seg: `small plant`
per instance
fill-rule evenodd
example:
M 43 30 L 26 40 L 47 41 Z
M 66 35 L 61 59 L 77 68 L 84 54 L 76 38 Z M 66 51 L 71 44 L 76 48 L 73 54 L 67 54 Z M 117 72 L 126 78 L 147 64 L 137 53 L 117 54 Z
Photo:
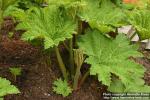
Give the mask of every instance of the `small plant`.
M 64 40 L 72 38 L 72 34 L 74 33 L 77 26 L 77 25 L 67 14 L 64 9 L 59 6 L 55 5 L 51 5 L 51 6 L 43 8 L 35 8 L 31 11 L 33 12 L 29 14 L 28 18 L 21 23 L 17 26 L 17 29 L 24 29 L 28 31 L 24 33 L 22 37 L 22 39 L 28 41 L 32 41 L 36 39 L 39 39 L 43 41 L 44 49 L 56 48 L 55 49 L 59 65 L 62 72 L 63 76 L 66 80 L 68 80 L 67 71 L 67 69 L 66 69 L 60 54 L 59 50 L 57 46 L 58 46 L 60 42 L 64 41 Z
M 54 84 L 53 89 L 53 91 L 57 93 L 58 94 L 60 94 L 64 96 L 65 97 L 69 95 L 71 92 L 72 94 L 72 90 L 68 85 L 68 84 L 66 80 L 63 81 L 62 79 L 56 79 L 58 80 L 54 81 L 53 86 Z
M 15 68 L 9 68 L 9 69 L 11 73 L 14 77 L 15 82 L 16 81 L 16 77 L 21 75 L 22 68 L 21 70 L 21 68 L 17 68 L 13 67 Z
M 3 97 L 9 94 L 17 94 L 21 92 L 13 85 L 11 85 L 10 81 L 5 79 L 6 78 L 1 78 L 0 76 L 0 100 L 3 100 Z

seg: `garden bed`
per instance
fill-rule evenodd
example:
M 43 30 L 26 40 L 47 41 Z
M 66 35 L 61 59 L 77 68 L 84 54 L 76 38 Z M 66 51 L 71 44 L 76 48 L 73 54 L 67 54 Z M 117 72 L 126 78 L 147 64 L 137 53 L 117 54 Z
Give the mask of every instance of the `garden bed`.
M 61 77 L 60 72 L 57 61 L 55 55 L 55 53 L 52 53 L 51 58 L 52 61 L 51 66 L 47 65 L 46 60 L 45 61 L 46 56 L 41 56 L 39 52 L 39 58 L 35 57 L 38 55 L 34 56 L 32 55 L 32 58 L 30 58 L 31 55 L 25 53 L 25 54 L 21 56 L 21 58 L 17 59 L 21 61 L 19 64 L 18 61 L 13 59 L 12 60 L 10 59 L 6 61 L 1 61 L 0 64 L 0 76 L 3 77 L 7 78 L 9 80 L 20 89 L 21 93 L 17 95 L 9 95 L 5 97 L 5 100 L 80 100 L 102 100 L 103 98 L 103 93 L 107 92 L 106 89 L 106 87 L 100 84 L 97 79 L 91 76 L 91 77 L 87 79 L 83 86 L 77 90 L 73 92 L 74 93 L 65 98 L 61 96 L 54 93 L 52 87 L 53 83 L 57 78 Z M 150 61 L 148 58 L 150 54 L 149 51 L 145 51 L 143 48 L 146 46 L 143 44 L 141 44 L 140 51 L 146 56 L 142 58 L 134 58 L 135 61 L 145 66 L 147 70 L 147 72 L 145 74 L 145 78 L 146 84 L 149 84 L 150 86 Z M 17 77 L 17 81 L 15 82 L 14 83 L 13 77 L 8 68 L 11 66 L 21 67 L 23 69 L 22 74 L 21 76 Z M 0 52 L 0 56 L 3 55 L 7 56 L 9 59 L 9 56 L 18 57 L 14 53 L 9 51 L 10 52 L 4 53 Z M 30 47 L 32 46 L 27 43 L 24 43 L 24 45 L 29 45 L 25 47 L 27 48 L 21 48 L 21 50 L 25 50 Z M 63 48 L 62 47 L 62 51 L 64 55 L 68 55 L 68 52 Z M 15 45 L 17 46 L 21 45 L 19 43 Z M 32 47 L 31 52 L 32 50 L 33 49 L 37 49 L 34 47 Z M 20 54 L 20 52 L 17 51 L 19 56 Z M 3 50 L 2 47 L 0 49 Z M 16 50 L 15 48 L 13 51 Z M 11 40 L 14 41 L 16 40 Z M 6 43 L 7 44 L 10 42 Z M 28 52 L 30 51 L 25 51 Z M 25 59 L 26 57 L 26 61 Z
M 150 93 L 150 51 L 145 49 L 145 44 L 139 41 L 133 42 L 132 39 L 135 35 L 139 35 L 139 40 L 149 39 L 150 37 L 149 31 L 150 27 L 150 13 L 148 3 L 150 2 L 137 2 L 136 4 L 119 0 L 63 0 L 59 3 L 58 0 L 27 0 L 23 1 L 19 0 L 15 1 L 16 0 L 1 0 L 0 14 L 0 90 L 0 100 L 75 100 L 105 100 L 103 95 L 108 93 Z M 131 25 L 135 32 L 130 37 L 117 30 L 124 25 Z M 108 100 L 114 95 L 109 94 Z M 129 99 L 126 94 L 127 99 Z

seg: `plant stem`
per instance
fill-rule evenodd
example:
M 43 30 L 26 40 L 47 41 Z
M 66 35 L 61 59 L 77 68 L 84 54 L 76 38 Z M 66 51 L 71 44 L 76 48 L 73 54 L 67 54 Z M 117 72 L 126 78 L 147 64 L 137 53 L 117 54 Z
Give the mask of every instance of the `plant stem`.
M 90 72 L 90 70 L 88 70 L 84 75 L 81 80 L 79 85 L 81 86 L 85 81 L 88 76 L 89 76 Z
M 0 8 L 0 28 L 1 30 L 1 26 L 3 19 L 3 12 Z
M 73 87 L 75 91 L 78 87 L 78 83 L 80 82 L 78 82 L 81 74 L 80 70 L 82 65 L 84 61 L 83 51 L 79 49 L 75 49 L 74 52 L 74 57 L 76 68 L 76 73 L 75 73 Z
M 49 55 L 44 58 L 45 60 L 44 59 L 45 65 L 46 66 L 47 66 L 49 71 L 52 72 L 51 67 L 51 56 Z
M 78 21 L 78 34 L 81 34 L 83 30 L 83 24 L 82 26 L 83 22 L 82 21 Z
M 49 68 L 51 65 L 51 56 L 49 55 L 46 60 L 46 64 L 48 65 Z
M 73 40 L 71 38 L 69 42 L 69 48 L 70 46 L 69 50 L 70 58 L 69 57 L 70 65 L 71 69 L 70 67 L 71 70 L 71 74 L 72 78 L 74 77 L 74 73 L 75 67 L 74 69 L 74 64 L 73 51 Z
M 16 83 L 16 75 L 14 75 L 14 80 Z
M 67 46 L 65 42 L 63 42 L 63 44 L 67 50 L 68 51 L 69 51 L 69 47 Z
M 55 47 L 55 50 L 57 58 L 59 65 L 61 71 L 65 80 L 67 81 L 68 79 L 67 75 L 67 71 L 64 63 L 63 62 L 62 58 L 59 51 L 58 47 Z
M 81 65 L 80 67 L 78 66 L 76 70 L 76 75 L 75 73 L 74 80 L 73 88 L 75 91 L 78 87 L 78 83 L 81 72 L 80 71 Z

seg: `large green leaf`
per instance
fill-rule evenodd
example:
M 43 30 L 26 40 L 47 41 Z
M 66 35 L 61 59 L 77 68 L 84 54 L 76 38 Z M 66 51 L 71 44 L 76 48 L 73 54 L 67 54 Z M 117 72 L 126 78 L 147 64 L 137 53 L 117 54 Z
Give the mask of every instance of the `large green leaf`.
M 60 41 L 63 41 L 68 38 L 72 38 L 72 35 L 74 31 L 76 28 L 76 23 L 75 25 L 74 21 L 70 20 L 59 7 L 55 5 L 50 5 L 52 6 L 41 9 L 43 8 L 34 8 L 32 12 L 28 16 L 28 18 L 22 22 L 16 27 L 19 29 L 24 29 L 28 31 L 24 33 L 22 37 L 23 40 L 28 40 L 30 41 L 35 39 L 40 38 L 44 40 L 44 45 L 45 49 L 47 49 L 51 47 L 56 46 L 58 45 Z
M 112 91 L 116 93 L 121 92 L 122 92 L 126 89 L 125 88 L 124 84 L 122 84 L 121 80 L 113 78 L 112 82 L 109 88 L 107 89 L 110 91 Z
M 28 16 L 28 14 L 30 11 L 29 10 L 25 11 L 19 8 L 18 8 L 14 5 L 9 7 L 7 8 L 9 9 L 5 10 L 5 12 L 3 16 L 5 17 L 6 16 L 11 16 L 15 18 L 17 20 L 21 20 L 21 21 L 25 20 Z
M 10 81 L 9 81 L 5 79 L 0 77 L 0 98 L 8 94 L 16 94 L 20 93 L 18 89 L 13 85 L 11 85 Z
M 125 86 L 120 79 L 115 79 L 113 80 L 112 81 L 112 82 L 109 88 L 108 89 L 109 91 L 117 93 L 124 92 L 135 92 L 133 93 L 137 92 L 141 93 L 144 92 L 142 93 L 146 92 L 150 92 L 149 88 L 150 90 L 150 86 L 144 85 L 143 83 L 138 85 L 139 84 L 134 84 L 137 82 L 141 82 L 137 80 L 134 80 L 136 81 L 126 87 Z
M 133 25 L 137 31 L 137 32 L 140 37 L 141 40 L 150 38 L 150 11 L 148 10 L 135 10 L 129 13 L 129 23 Z
M 110 39 L 100 33 L 100 32 L 96 30 L 94 31 L 88 31 L 86 35 L 82 36 L 79 40 L 78 44 L 80 48 L 84 50 L 84 53 L 89 56 L 86 60 L 87 64 L 91 64 L 90 73 L 92 75 L 96 75 L 98 76 L 98 80 L 102 82 L 102 84 L 103 84 L 109 87 L 112 83 L 111 78 L 112 74 L 116 75 L 121 81 L 124 85 L 125 85 L 126 89 L 132 86 L 133 86 L 132 88 L 129 89 L 131 92 L 133 87 L 135 88 L 137 88 L 144 85 L 144 80 L 141 78 L 144 77 L 144 71 L 145 71 L 144 67 L 128 59 L 130 56 L 137 57 L 143 56 L 136 50 L 138 49 L 136 45 L 129 45 L 129 41 L 127 39 L 123 34 L 119 34 L 116 39 Z M 132 84 L 134 84 L 138 87 L 134 87 L 135 86 Z
M 120 10 L 122 9 L 117 8 L 116 5 L 115 5 L 110 1 L 112 0 L 81 0 L 85 2 L 86 6 L 84 6 L 82 11 L 81 11 L 79 15 L 81 18 L 83 20 L 88 22 L 92 28 L 96 28 L 100 30 L 102 33 L 106 33 L 111 31 L 115 31 L 116 29 L 116 27 L 118 27 L 124 23 L 121 23 L 121 22 L 124 17 L 124 13 Z

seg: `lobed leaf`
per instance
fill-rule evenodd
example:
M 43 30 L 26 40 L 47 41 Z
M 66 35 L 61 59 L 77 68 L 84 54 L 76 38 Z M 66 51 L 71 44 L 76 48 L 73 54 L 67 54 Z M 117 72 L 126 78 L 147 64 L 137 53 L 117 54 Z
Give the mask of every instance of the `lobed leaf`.
M 120 22 L 122 21 L 124 17 L 124 13 L 120 10 L 122 9 L 117 8 L 117 6 L 109 0 L 82 0 L 83 1 L 84 1 L 86 5 L 80 13 L 79 15 L 81 19 L 89 23 L 92 28 L 96 28 L 97 29 L 103 33 L 107 33 L 112 31 L 115 32 L 116 28 L 117 27 L 118 27 L 124 23 Z
M 139 35 L 141 40 L 148 39 L 150 38 L 150 11 L 148 10 L 135 10 L 131 12 L 130 11 L 129 18 L 128 22 L 134 26 L 137 31 L 138 35 Z
M 93 31 L 88 31 L 87 34 L 86 34 L 80 38 L 78 44 L 81 49 L 84 50 L 84 53 L 89 56 L 86 60 L 87 64 L 91 64 L 90 73 L 92 75 L 96 75 L 98 76 L 98 80 L 103 84 L 109 87 L 110 87 L 112 83 L 114 84 L 111 77 L 112 75 L 112 74 L 118 77 L 128 91 L 132 91 L 133 88 L 135 88 L 135 86 L 140 87 L 144 86 L 144 81 L 143 79 L 145 70 L 144 67 L 128 59 L 130 56 L 134 57 L 138 57 L 143 56 L 137 51 L 138 47 L 135 45 L 129 45 L 129 41 L 128 40 L 123 34 L 119 34 L 116 39 L 110 39 L 100 33 L 99 31 L 95 30 Z M 137 81 L 138 79 L 138 83 Z
M 9 81 L 5 79 L 0 77 L 0 97 L 2 97 L 8 94 L 17 94 L 21 92 L 13 85 L 11 85 L 10 81 Z
M 22 39 L 27 41 L 31 41 L 35 39 L 43 39 L 44 41 L 44 48 L 47 49 L 58 45 L 59 43 L 60 42 L 66 40 L 64 39 L 72 38 L 72 35 L 75 29 L 76 29 L 76 25 L 73 20 L 68 19 L 58 6 L 54 5 L 49 6 L 51 7 L 41 8 L 34 8 L 32 12 L 32 13 L 29 14 L 28 18 L 25 19 L 27 20 L 23 20 L 17 27 L 17 29 L 23 29 L 28 30 L 23 34 Z
M 72 91 L 72 90 L 68 85 L 67 81 L 64 80 L 64 81 L 60 79 L 58 79 L 53 83 L 54 87 L 53 85 L 53 91 L 57 93 L 58 94 L 60 94 L 64 96 L 65 97 L 69 95 Z

